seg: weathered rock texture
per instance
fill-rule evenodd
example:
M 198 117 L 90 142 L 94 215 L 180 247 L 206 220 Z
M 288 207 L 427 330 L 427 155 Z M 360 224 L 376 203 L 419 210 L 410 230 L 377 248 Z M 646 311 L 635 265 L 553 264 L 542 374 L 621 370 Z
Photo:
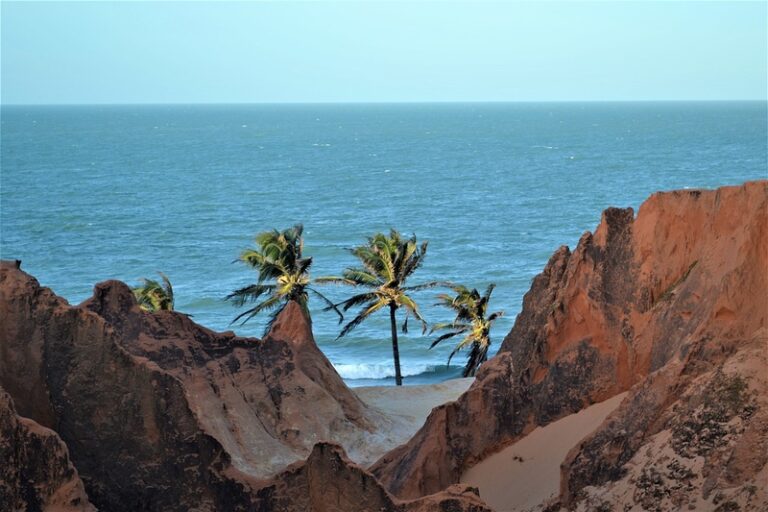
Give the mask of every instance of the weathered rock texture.
M 56 431 L 66 443 L 92 502 L 103 510 L 270 510 L 269 478 L 292 463 L 305 459 L 318 441 L 333 440 L 364 459 L 371 440 L 378 440 L 372 419 L 381 420 L 350 391 L 314 343 L 309 322 L 298 305 L 289 302 L 264 340 L 239 338 L 230 333 L 216 333 L 195 324 L 185 315 L 172 312 L 142 313 L 127 285 L 114 281 L 97 284 L 92 298 L 74 308 L 19 269 L 17 264 L 5 261 L 0 267 L 0 384 L 14 397 L 20 414 Z M 339 495 L 356 496 L 364 479 L 337 485 Z M 315 498 L 295 490 L 283 502 L 314 503 Z M 323 477 L 313 471 L 313 482 Z
M 666 429 L 695 430 L 695 425 L 682 426 L 715 380 L 735 358 L 758 360 L 767 347 L 758 334 L 766 326 L 768 308 L 768 182 L 762 181 L 710 191 L 693 190 L 654 194 L 642 205 L 636 219 L 631 209 L 607 209 L 595 233 L 584 233 L 573 253 L 565 246 L 556 251 L 525 297 L 522 311 L 496 357 L 483 366 L 474 385 L 456 401 L 436 408 L 413 440 L 381 458 L 372 469 L 389 490 L 401 497 L 414 498 L 454 484 L 468 467 L 540 426 L 632 388 L 622 408 L 608 419 L 603 428 L 565 461 L 561 503 L 575 507 L 586 486 L 607 484 L 628 474 L 625 465 L 653 435 Z M 759 457 L 737 463 L 740 477 L 713 469 L 730 455 L 722 454 L 705 459 L 700 474 L 713 475 L 694 491 L 710 497 L 726 486 L 751 484 L 765 468 L 765 461 Z M 726 424 L 738 415 L 742 423 L 728 437 L 735 454 L 746 440 L 765 439 L 764 406 L 756 399 L 747 413 L 735 407 L 716 414 Z M 764 381 L 744 376 L 749 387 L 765 398 Z M 698 413 L 706 423 L 711 415 L 707 411 Z
M 456 485 L 433 495 L 417 500 L 401 501 L 392 497 L 371 474 L 348 460 L 339 446 L 320 442 L 315 447 L 307 460 L 294 465 L 275 477 L 271 484 L 258 492 L 265 497 L 263 504 L 265 510 L 292 512 L 302 512 L 306 511 L 323 512 L 348 511 L 369 512 L 490 512 L 477 495 L 477 490 L 468 486 Z
M 96 510 L 89 501 L 77 472 L 70 461 L 66 446 L 56 433 L 26 418 L 18 417 L 10 396 L 0 388 L 0 509 L 6 511 L 91 512 Z
M 561 505 L 585 510 L 625 510 L 633 507 L 653 511 L 689 509 L 694 510 L 766 510 L 768 506 L 768 382 L 767 331 L 761 328 L 751 340 L 740 340 L 739 348 L 731 346 L 706 364 L 697 356 L 687 357 L 685 361 L 667 365 L 635 387 L 619 409 L 595 432 L 572 449 L 562 466 Z

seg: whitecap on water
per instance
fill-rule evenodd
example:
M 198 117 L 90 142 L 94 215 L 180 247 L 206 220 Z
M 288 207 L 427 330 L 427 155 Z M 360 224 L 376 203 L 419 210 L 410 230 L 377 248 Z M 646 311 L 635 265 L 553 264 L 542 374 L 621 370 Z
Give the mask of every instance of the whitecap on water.
M 362 379 L 382 379 L 395 376 L 394 365 L 392 361 L 387 363 L 370 363 L 348 364 L 334 364 L 334 367 L 342 378 L 351 380 Z M 401 372 L 404 377 L 413 376 L 435 371 L 436 366 L 428 364 L 403 364 L 401 367 Z

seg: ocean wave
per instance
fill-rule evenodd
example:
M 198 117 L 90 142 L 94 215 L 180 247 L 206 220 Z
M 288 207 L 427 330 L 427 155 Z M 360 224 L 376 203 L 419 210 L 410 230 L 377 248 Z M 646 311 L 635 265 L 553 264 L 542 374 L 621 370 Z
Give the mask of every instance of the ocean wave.
M 381 379 L 395 377 L 394 365 L 391 361 L 390 363 L 370 363 L 348 364 L 334 364 L 334 366 L 341 377 L 348 380 L 365 379 Z M 445 367 L 444 365 L 422 364 L 405 364 L 401 366 L 401 372 L 404 377 L 437 372 Z

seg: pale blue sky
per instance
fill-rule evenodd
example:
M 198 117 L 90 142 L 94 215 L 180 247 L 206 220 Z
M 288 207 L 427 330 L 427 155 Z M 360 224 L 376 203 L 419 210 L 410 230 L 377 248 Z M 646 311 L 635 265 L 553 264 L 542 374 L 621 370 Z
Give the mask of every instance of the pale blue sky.
M 767 13 L 766 2 L 530 2 L 485 3 L 473 2 L 346 3 L 126 2 L 56 3 L 2 1 L 2 103 L 133 103 L 470 101 L 742 99 L 766 99 Z

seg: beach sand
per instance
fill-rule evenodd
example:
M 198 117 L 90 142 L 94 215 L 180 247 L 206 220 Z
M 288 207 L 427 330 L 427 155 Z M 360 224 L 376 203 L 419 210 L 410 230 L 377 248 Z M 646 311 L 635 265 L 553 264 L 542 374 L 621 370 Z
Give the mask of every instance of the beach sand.
M 407 386 L 376 386 L 351 388 L 363 402 L 380 412 L 383 418 L 378 427 L 383 430 L 376 450 L 370 450 L 378 456 L 407 441 L 414 435 L 423 424 L 433 408 L 444 403 L 455 400 L 472 384 L 475 378 L 458 378 L 434 384 Z M 360 462 L 374 462 L 374 458 Z
M 471 468 L 462 476 L 461 482 L 466 483 L 479 488 L 481 497 L 492 507 L 499 512 L 537 510 L 541 504 L 558 494 L 560 482 L 560 465 L 570 449 L 599 426 L 605 419 L 620 403 L 627 394 L 623 393 L 608 400 L 591 406 L 575 414 L 565 417 L 546 426 L 537 428 L 521 440 L 484 460 Z

